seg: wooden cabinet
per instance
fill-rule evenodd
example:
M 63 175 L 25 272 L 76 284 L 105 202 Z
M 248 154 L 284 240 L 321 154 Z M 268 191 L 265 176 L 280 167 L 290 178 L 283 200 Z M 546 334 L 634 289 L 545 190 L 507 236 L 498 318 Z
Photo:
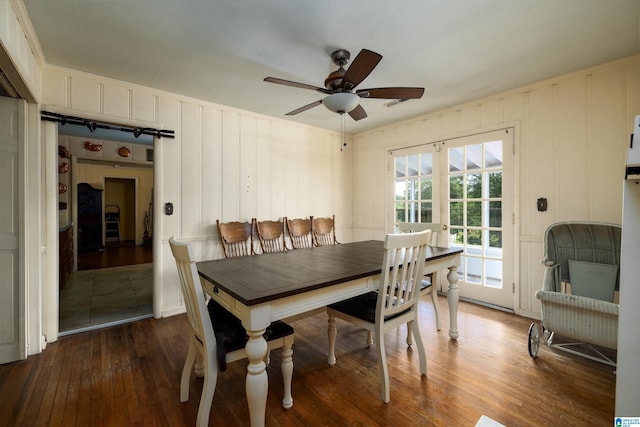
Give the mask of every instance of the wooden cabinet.
M 103 221 L 102 194 L 103 190 L 95 188 L 87 183 L 78 183 L 78 206 L 77 210 L 78 228 L 78 251 L 91 250 L 99 250 L 104 249 L 103 240 Z
M 74 262 L 73 249 L 73 227 L 71 223 L 65 227 L 59 230 L 59 287 L 62 288 L 65 284 L 69 276 L 73 269 Z

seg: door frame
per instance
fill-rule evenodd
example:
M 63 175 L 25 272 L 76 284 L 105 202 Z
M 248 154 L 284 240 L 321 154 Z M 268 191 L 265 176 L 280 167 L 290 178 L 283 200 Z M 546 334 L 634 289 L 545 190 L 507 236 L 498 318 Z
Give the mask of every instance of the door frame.
M 404 146 L 400 146 L 388 150 L 387 167 L 387 184 L 385 188 L 386 200 L 385 204 L 387 211 L 385 217 L 387 233 L 392 233 L 395 228 L 395 213 L 393 200 L 395 192 L 394 184 L 394 154 L 401 153 L 417 153 L 421 151 L 443 152 L 446 148 L 443 143 L 450 140 L 454 140 L 471 136 L 509 129 L 513 132 L 512 163 L 513 184 L 512 189 L 512 219 L 507 216 L 503 219 L 511 221 L 512 233 L 512 243 L 513 253 L 511 259 L 512 270 L 511 275 L 512 283 L 504 283 L 504 286 L 513 287 L 513 312 L 517 314 L 520 312 L 518 302 L 520 298 L 520 229 L 520 189 L 519 167 L 520 125 L 520 121 L 509 121 L 492 126 L 485 127 L 443 136 Z M 436 191 L 440 192 L 437 197 L 443 197 L 442 189 L 436 190 L 434 183 L 433 196 L 435 210 Z M 440 218 L 444 218 L 447 214 L 440 207 Z M 442 283 L 442 289 L 446 290 L 447 283 Z M 440 187 L 444 188 L 445 183 L 441 183 Z M 434 221 L 437 215 L 434 210 Z M 436 166 L 434 160 L 434 176 Z

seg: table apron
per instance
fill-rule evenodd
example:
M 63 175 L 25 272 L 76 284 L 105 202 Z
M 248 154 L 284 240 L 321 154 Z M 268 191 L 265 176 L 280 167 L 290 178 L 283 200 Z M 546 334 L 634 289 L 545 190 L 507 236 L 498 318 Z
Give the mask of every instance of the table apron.
M 214 291 L 214 285 L 205 279 L 202 279 L 203 288 L 206 293 L 241 320 L 246 330 L 258 330 L 266 328 L 273 321 L 285 319 L 321 308 L 333 303 L 377 289 L 379 278 L 379 274 L 371 276 L 337 284 L 260 304 L 250 306 L 246 306 L 229 294 L 219 288 Z

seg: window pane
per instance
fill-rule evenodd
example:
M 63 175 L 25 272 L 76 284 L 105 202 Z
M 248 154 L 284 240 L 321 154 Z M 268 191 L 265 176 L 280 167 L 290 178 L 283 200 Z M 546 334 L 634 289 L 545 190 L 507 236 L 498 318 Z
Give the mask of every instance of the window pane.
M 433 222 L 432 206 L 432 202 L 424 202 L 420 204 L 421 207 L 420 220 L 419 222 L 423 222 L 429 223 Z
M 463 175 L 456 175 L 449 178 L 449 183 L 450 199 L 463 199 Z
M 502 261 L 498 260 L 489 259 L 485 259 L 485 282 L 486 286 L 496 288 L 502 288 Z
M 479 229 L 467 229 L 467 245 L 472 245 L 480 247 L 482 246 L 482 231 Z M 474 254 L 481 255 L 481 251 L 479 247 L 476 251 L 476 249 L 468 248 L 467 251 L 468 254 Z
M 459 147 L 457 148 L 453 148 L 449 149 L 449 172 L 458 172 L 464 170 L 464 154 L 463 147 Z
M 451 245 L 463 245 L 464 243 L 464 236 L 463 231 L 462 229 L 450 228 L 449 231 L 449 241 Z
M 405 203 L 396 203 L 396 222 L 406 222 L 407 220 L 407 216 L 405 212 Z
M 482 225 L 482 221 L 481 202 L 467 202 L 467 226 L 474 226 L 478 227 Z
M 418 163 L 418 155 L 410 155 L 412 156 L 407 156 L 407 164 L 408 168 L 407 175 L 410 176 L 417 176 L 419 172 Z
M 432 153 L 422 153 L 420 156 L 420 174 L 423 175 L 431 175 L 433 172 L 433 168 Z
M 500 231 L 489 231 L 489 246 L 492 248 L 502 248 L 502 232 Z M 493 253 L 487 253 L 488 256 L 494 256 L 498 257 L 499 255 L 501 258 L 501 251 Z
M 397 157 L 395 160 L 395 174 L 396 178 L 402 178 L 406 176 L 405 165 L 405 158 L 403 157 Z
M 467 198 L 482 198 L 482 174 L 467 174 Z
M 501 201 L 488 201 L 489 207 L 489 227 L 502 227 L 502 218 Z
M 418 222 L 419 218 L 419 214 L 418 210 L 420 204 L 416 202 L 410 202 L 409 205 L 407 221 L 410 222 Z
M 429 179 L 422 179 L 420 183 L 421 187 L 420 196 L 421 200 L 431 200 L 433 196 L 432 195 L 432 179 L 428 178 Z
M 466 165 L 467 170 L 477 170 L 482 168 L 482 144 L 475 145 L 470 145 L 466 147 L 466 152 L 467 156 Z
M 477 258 L 470 257 L 466 257 L 466 274 L 467 282 L 474 284 L 482 284 L 482 264 L 481 259 Z
M 464 206 L 463 202 L 450 202 L 450 225 L 464 226 Z
M 419 196 L 419 179 L 412 179 L 408 181 L 409 191 L 407 195 L 407 197 L 411 200 L 418 200 Z
M 403 180 L 404 181 L 396 181 L 395 188 L 395 199 L 398 200 L 405 200 L 406 196 L 406 187 L 407 183 Z
M 498 198 L 502 197 L 502 172 L 493 172 L 488 174 L 489 180 L 489 198 Z
M 484 144 L 485 152 L 485 168 L 494 168 L 502 166 L 502 141 L 494 141 L 492 142 L 488 142 Z

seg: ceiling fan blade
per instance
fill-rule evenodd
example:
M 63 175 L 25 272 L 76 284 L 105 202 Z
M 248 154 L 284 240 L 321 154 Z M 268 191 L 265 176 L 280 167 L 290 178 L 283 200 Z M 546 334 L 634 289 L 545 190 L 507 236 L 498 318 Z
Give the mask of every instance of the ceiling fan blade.
M 424 88 L 412 87 L 391 87 L 387 88 L 380 88 L 362 89 L 355 92 L 362 97 L 388 99 L 418 99 L 422 97 L 424 93 Z
M 354 88 L 366 78 L 382 59 L 381 55 L 375 52 L 363 48 L 349 66 L 344 76 L 342 83 L 343 89 L 348 91 Z
M 332 92 L 324 88 L 319 87 L 303 83 L 286 80 L 273 77 L 266 77 L 264 81 L 298 88 L 314 90 L 319 92 L 328 94 L 332 93 Z
M 305 111 L 321 104 L 322 104 L 322 100 L 319 100 L 294 110 L 290 112 L 286 113 L 286 115 L 295 115 L 297 114 Z
M 355 121 L 357 121 L 367 117 L 367 113 L 361 105 L 358 105 L 357 107 L 348 113 Z

